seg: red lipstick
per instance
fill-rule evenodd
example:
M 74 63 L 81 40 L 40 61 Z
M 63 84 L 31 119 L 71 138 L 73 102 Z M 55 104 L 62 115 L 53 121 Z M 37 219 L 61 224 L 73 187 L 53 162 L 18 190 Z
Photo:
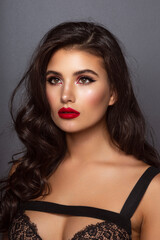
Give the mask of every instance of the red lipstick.
M 63 108 L 65 107 L 61 108 L 58 112 L 59 116 L 62 118 L 66 119 L 70 119 L 78 117 L 80 114 L 79 112 L 71 108 Z

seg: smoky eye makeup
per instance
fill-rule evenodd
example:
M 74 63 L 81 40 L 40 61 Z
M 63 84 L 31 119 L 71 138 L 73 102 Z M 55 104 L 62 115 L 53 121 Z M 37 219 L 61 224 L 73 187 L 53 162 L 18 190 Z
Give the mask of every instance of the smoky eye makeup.
M 90 76 L 82 75 L 83 76 L 79 76 L 77 79 L 79 84 L 80 84 L 89 85 L 87 84 L 97 81 L 95 80 L 91 77 Z
M 46 83 L 47 82 L 53 85 L 57 85 L 55 84 L 62 79 L 61 73 L 54 71 L 49 70 L 48 72 L 47 70 L 45 77 L 46 79 Z
M 73 78 L 75 82 L 76 80 L 76 84 L 85 85 L 91 84 L 92 83 L 96 81 L 95 78 L 95 76 L 99 77 L 98 73 L 95 72 L 95 71 L 88 69 L 84 69 L 73 73 Z M 62 84 L 63 77 L 61 73 L 53 70 L 48 70 L 46 73 L 45 78 L 46 76 L 46 82 L 47 82 L 52 85 L 56 85 L 61 83 Z M 94 77 L 89 75 L 92 74 L 94 75 Z
M 87 85 L 91 83 L 97 81 L 95 80 L 91 77 L 87 76 L 83 75 L 85 76 L 80 76 L 76 79 L 76 83 L 79 84 L 83 85 Z M 61 84 L 61 79 L 59 77 L 53 76 L 49 76 L 51 77 L 46 78 L 46 81 L 50 84 L 52 85 Z
M 55 85 L 61 81 L 61 79 L 59 77 L 55 76 L 51 76 L 46 78 L 46 82 L 50 83 L 51 85 Z

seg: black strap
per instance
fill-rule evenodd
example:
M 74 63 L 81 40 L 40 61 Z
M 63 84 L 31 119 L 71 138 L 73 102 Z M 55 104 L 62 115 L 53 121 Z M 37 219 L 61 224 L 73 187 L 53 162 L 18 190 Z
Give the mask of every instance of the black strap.
M 123 206 L 121 212 L 119 213 L 126 217 L 130 219 L 134 213 L 138 206 L 142 198 L 148 187 L 150 183 L 154 177 L 155 176 L 159 173 L 160 173 L 160 169 L 152 166 L 146 170 L 137 182 L 127 199 Z
M 30 201 L 22 203 L 21 202 L 20 211 L 24 212 L 26 210 L 41 211 L 39 212 L 53 213 L 69 215 L 74 216 L 78 216 L 89 217 L 98 219 L 105 220 L 112 222 L 125 229 L 126 229 L 129 234 L 131 233 L 131 223 L 129 219 L 127 219 L 122 215 L 118 213 L 103 209 L 94 207 L 84 206 L 65 205 L 56 203 L 55 202 L 37 201 Z

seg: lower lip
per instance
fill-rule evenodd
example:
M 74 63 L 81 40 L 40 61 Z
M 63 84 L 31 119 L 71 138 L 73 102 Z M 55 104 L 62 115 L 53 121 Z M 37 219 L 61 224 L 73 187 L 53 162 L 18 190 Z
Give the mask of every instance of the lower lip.
M 78 117 L 80 114 L 81 113 L 58 113 L 61 118 L 66 119 L 70 119 Z

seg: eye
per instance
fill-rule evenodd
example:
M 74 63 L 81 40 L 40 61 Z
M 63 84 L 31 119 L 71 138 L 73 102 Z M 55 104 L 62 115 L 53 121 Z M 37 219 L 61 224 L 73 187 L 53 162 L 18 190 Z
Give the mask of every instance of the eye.
M 47 79 L 47 80 L 51 85 L 55 85 L 58 84 L 59 80 L 60 81 L 62 80 L 57 77 L 52 76 Z
M 90 77 L 86 76 L 82 76 L 78 78 L 78 82 L 82 82 L 79 84 L 86 84 L 84 85 L 91 83 L 91 82 L 95 82 L 95 80 L 94 80 Z

